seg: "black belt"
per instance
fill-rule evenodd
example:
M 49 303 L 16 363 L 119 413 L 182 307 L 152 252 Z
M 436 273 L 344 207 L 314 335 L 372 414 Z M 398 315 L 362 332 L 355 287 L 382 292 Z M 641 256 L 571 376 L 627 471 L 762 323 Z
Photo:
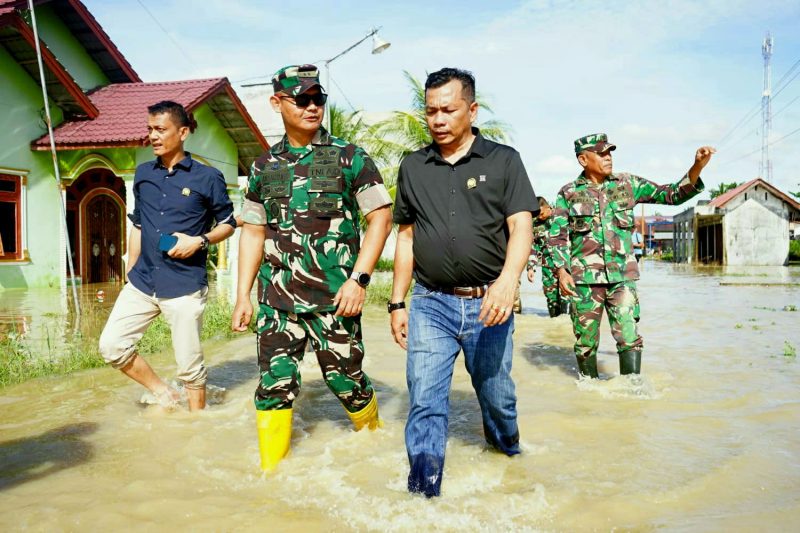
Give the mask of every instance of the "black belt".
M 463 298 L 479 298 L 483 297 L 488 289 L 488 284 L 483 286 L 471 287 L 459 287 L 439 288 L 437 290 L 445 294 L 455 295 L 456 297 Z

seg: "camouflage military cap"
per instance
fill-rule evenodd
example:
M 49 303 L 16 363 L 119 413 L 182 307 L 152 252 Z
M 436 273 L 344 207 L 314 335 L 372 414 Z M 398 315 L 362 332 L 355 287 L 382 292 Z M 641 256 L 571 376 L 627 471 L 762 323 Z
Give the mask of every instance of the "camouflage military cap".
M 289 95 L 294 96 L 301 94 L 314 87 L 322 87 L 319 81 L 319 69 L 314 65 L 306 64 L 304 65 L 292 65 L 281 68 L 272 76 L 272 84 L 275 93 L 282 92 Z
M 587 135 L 574 141 L 574 146 L 576 155 L 584 151 L 592 151 L 596 153 L 601 153 L 607 150 L 612 151 L 616 149 L 615 145 L 608 142 L 607 135 L 604 133 L 597 133 L 595 134 Z

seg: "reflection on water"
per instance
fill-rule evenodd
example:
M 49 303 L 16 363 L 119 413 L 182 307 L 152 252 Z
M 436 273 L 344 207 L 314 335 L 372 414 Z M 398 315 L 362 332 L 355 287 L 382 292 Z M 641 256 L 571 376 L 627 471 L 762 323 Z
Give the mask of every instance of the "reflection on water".
M 58 354 L 64 343 L 77 333 L 86 338 L 98 338 L 123 285 L 119 283 L 97 283 L 77 286 L 80 311 L 79 321 L 75 320 L 74 308 L 70 286 L 66 292 L 51 288 L 39 289 L 12 289 L 0 290 L 0 335 L 15 334 L 21 336 L 34 352 L 44 355 Z M 233 293 L 231 288 L 234 281 L 230 275 L 216 277 L 212 272 L 210 278 L 210 295 L 229 299 Z
M 800 348 L 799 313 L 782 309 L 800 305 L 800 287 L 766 283 L 800 283 L 800 268 L 701 269 L 647 262 L 639 285 L 642 308 L 641 332 L 645 340 L 642 378 L 617 377 L 618 365 L 607 322 L 602 325 L 599 367 L 606 380 L 576 381 L 569 319 L 538 316 L 545 304 L 538 287 L 523 282 L 524 305 L 531 313 L 517 317 L 514 366 L 523 454 L 510 459 L 484 448 L 479 410 L 465 371 L 460 367 L 453 379 L 449 444 L 442 497 L 431 502 L 405 493 L 407 467 L 402 435 L 407 407 L 403 352 L 390 341 L 385 310 L 372 308 L 363 319 L 367 354 L 365 366 L 378 391 L 385 428 L 376 432 L 354 433 L 344 411 L 325 386 L 311 354 L 302 362 L 303 389 L 296 405 L 291 454 L 274 474 L 264 477 L 258 469 L 252 395 L 257 377 L 253 336 L 207 346 L 210 383 L 226 390 L 225 399 L 197 416 L 184 412 L 168 414 L 138 403 L 142 390 L 109 368 L 38 380 L 0 390 L 0 525 L 5 530 L 125 529 L 277 530 L 558 530 L 793 530 L 800 515 L 800 415 L 800 362 L 784 353 L 787 344 Z M 149 358 L 159 372 L 175 372 L 171 353 Z M 729 280 L 750 285 L 720 285 Z

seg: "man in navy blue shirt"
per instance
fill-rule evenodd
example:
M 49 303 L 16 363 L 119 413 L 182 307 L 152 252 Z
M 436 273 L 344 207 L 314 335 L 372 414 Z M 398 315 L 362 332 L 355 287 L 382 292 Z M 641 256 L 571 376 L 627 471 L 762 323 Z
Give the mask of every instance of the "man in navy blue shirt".
M 177 375 L 186 390 L 190 411 L 204 409 L 207 375 L 200 343 L 202 320 L 208 289 L 206 266 L 208 246 L 226 239 L 234 232 L 236 226 L 223 175 L 217 170 L 195 161 L 182 145 L 195 126 L 184 108 L 175 102 L 163 101 L 148 107 L 148 134 L 156 159 L 138 166 L 134 178 L 134 211 L 129 216 L 133 224 L 128 240 L 128 283 L 120 293 L 100 339 L 100 351 L 107 362 L 151 391 L 163 406 L 173 408 L 179 399 L 177 392 L 163 381 L 136 351 L 136 345 L 151 322 L 162 312 L 170 326 L 178 370 Z

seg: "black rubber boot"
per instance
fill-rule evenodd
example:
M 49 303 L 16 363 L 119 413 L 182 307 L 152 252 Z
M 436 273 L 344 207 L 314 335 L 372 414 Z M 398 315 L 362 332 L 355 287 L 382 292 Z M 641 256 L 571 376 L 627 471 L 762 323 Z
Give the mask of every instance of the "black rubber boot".
M 641 362 L 641 350 L 629 350 L 619 354 L 620 372 L 621 375 L 634 374 L 640 374 Z
M 598 378 L 597 361 L 596 355 L 589 357 L 585 359 L 577 358 L 578 370 L 582 376 L 586 376 L 592 378 Z

